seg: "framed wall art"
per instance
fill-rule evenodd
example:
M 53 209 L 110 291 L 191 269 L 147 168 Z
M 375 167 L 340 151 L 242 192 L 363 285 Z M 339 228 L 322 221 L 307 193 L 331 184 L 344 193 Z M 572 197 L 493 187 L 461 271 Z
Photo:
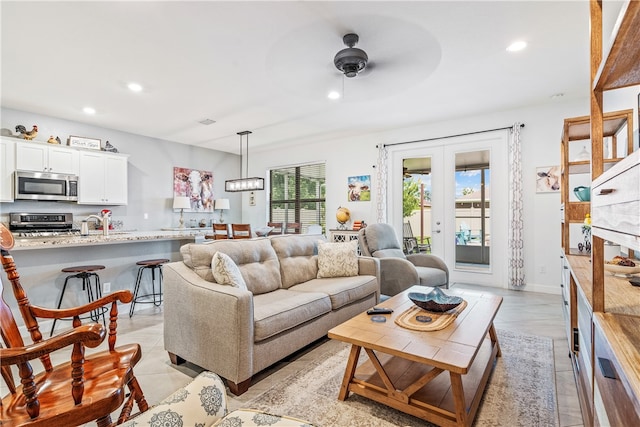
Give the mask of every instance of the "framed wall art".
M 101 139 L 90 138 L 86 137 L 74 136 L 69 136 L 68 141 L 68 146 L 96 150 L 101 150 Z
M 209 171 L 178 167 L 174 167 L 173 172 L 173 185 L 174 197 L 185 196 L 190 198 L 191 208 L 188 212 L 208 212 L 213 213 L 214 204 L 213 191 L 213 173 Z
M 545 167 L 536 167 L 536 193 L 559 193 L 561 188 L 561 166 L 547 166 Z
M 370 189 L 371 185 L 371 175 L 363 175 L 361 176 L 354 176 L 348 177 L 348 186 L 347 191 L 348 197 L 348 201 L 352 202 L 363 201 L 371 201 L 371 193 Z

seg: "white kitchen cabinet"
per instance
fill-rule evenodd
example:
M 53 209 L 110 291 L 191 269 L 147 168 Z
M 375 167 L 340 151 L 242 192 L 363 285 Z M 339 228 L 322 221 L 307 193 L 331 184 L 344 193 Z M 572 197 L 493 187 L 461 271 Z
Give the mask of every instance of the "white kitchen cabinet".
M 16 144 L 16 170 L 55 173 L 78 174 L 78 166 L 79 152 L 72 148 L 55 145 L 24 141 Z
M 80 152 L 79 188 L 78 203 L 81 204 L 104 205 L 126 205 L 128 201 L 128 159 L 126 155 L 116 154 L 105 154 L 102 152 Z
M 14 200 L 13 191 L 14 193 L 13 183 L 15 167 L 15 141 L 0 139 L 0 202 L 13 202 Z

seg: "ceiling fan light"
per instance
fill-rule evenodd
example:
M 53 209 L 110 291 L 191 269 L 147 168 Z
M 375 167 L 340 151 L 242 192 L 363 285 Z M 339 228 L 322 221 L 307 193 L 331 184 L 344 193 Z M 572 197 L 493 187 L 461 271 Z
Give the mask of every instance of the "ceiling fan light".
M 361 49 L 354 47 L 359 42 L 359 36 L 354 33 L 348 33 L 343 38 L 343 42 L 347 47 L 336 54 L 334 58 L 334 64 L 338 70 L 344 73 L 345 76 L 350 78 L 354 77 L 366 67 L 368 60 L 368 55 Z
M 354 77 L 366 67 L 368 60 L 368 54 L 359 48 L 349 47 L 338 52 L 334 58 L 334 64 L 338 70 L 342 71 L 347 77 Z

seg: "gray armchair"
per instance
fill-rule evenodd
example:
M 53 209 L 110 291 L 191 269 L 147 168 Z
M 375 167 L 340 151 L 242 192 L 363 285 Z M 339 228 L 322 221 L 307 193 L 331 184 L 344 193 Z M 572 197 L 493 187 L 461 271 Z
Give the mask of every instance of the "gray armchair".
M 387 224 L 379 223 L 369 225 L 359 231 L 358 237 L 360 249 L 363 255 L 378 258 L 380 262 L 381 284 L 380 283 L 381 294 L 389 296 L 395 295 L 414 285 L 418 284 L 431 287 L 440 286 L 448 288 L 449 282 L 449 272 L 445 263 L 439 258 L 433 255 L 425 254 L 413 254 L 405 255 L 392 227 Z

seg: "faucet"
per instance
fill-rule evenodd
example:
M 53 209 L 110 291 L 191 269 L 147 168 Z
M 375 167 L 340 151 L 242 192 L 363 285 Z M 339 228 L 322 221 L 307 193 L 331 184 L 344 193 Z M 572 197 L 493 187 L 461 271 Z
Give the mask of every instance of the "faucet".
M 101 223 L 103 231 L 103 236 L 106 237 L 109 235 L 109 222 L 110 218 L 108 213 L 106 213 L 101 217 L 97 215 L 93 214 L 85 218 L 85 222 L 86 221 L 90 219 L 95 219 L 99 221 Z

